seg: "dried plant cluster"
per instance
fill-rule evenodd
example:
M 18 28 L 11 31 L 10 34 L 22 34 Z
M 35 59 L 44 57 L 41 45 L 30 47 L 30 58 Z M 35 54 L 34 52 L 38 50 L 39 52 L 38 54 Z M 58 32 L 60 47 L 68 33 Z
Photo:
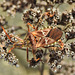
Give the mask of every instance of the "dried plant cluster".
M 3 9 L 3 11 L 7 11 L 8 14 L 14 16 L 16 12 L 23 12 L 25 8 L 26 10 L 29 6 L 30 8 L 39 7 L 41 10 L 42 6 L 46 9 L 48 8 L 46 7 L 52 6 L 52 7 L 56 4 L 64 3 L 68 3 L 71 4 L 75 2 L 75 0 L 65 0 L 67 1 L 63 0 L 3 0 L 3 1 L 0 5 Z
M 4 61 L 8 61 L 9 64 L 14 65 L 17 67 L 19 66 L 17 62 L 18 62 L 18 58 L 17 60 L 15 55 L 14 57 L 14 54 L 12 52 L 8 53 L 6 48 L 4 47 L 1 48 L 0 46 L 0 59 L 4 59 Z
M 18 68 L 18 60 L 11 51 L 12 50 L 15 48 L 19 48 L 26 47 L 27 58 L 27 62 L 29 62 L 30 66 L 30 67 L 34 67 L 38 66 L 41 62 L 43 63 L 47 63 L 49 64 L 51 69 L 55 72 L 59 72 L 57 71 L 62 67 L 61 62 L 64 58 L 64 56 L 66 56 L 71 57 L 74 61 L 75 59 L 75 41 L 71 42 L 72 43 L 68 43 L 66 42 L 70 39 L 75 39 L 75 6 L 69 13 L 66 9 L 65 11 L 61 13 L 58 8 L 56 8 L 53 7 L 55 4 L 62 3 L 66 2 L 63 0 L 48 0 L 44 1 L 47 5 L 51 5 L 51 7 L 50 8 L 45 5 L 46 6 L 44 6 L 40 3 L 38 6 L 37 0 L 27 0 L 29 1 L 21 0 L 5 0 L 1 5 L 2 8 L 3 6 L 4 11 L 8 11 L 9 13 L 13 14 L 15 13 L 11 13 L 15 11 L 15 12 L 19 11 L 24 10 L 25 6 L 27 6 L 31 3 L 32 3 L 30 9 L 25 9 L 24 13 L 23 11 L 22 19 L 27 27 L 28 29 L 27 33 L 25 34 L 25 38 L 23 39 L 16 35 L 14 35 L 15 30 L 19 29 L 23 29 L 19 27 L 14 27 L 6 29 L 3 28 L 6 26 L 3 26 L 7 23 L 4 17 L 2 15 L 0 18 L 0 25 L 2 29 L 1 31 L 0 38 L 0 58 L 2 58 L 7 61 L 11 64 L 17 66 Z M 33 54 L 33 59 L 32 57 L 30 61 L 29 59 L 29 51 Z M 74 0 L 68 0 L 67 2 L 71 4 L 71 3 L 75 2 Z M 57 27 L 60 25 L 64 26 L 64 29 L 60 28 L 62 27 Z M 46 11 L 43 14 L 43 9 Z M 63 34 L 64 32 L 65 36 L 63 38 Z M 66 41 L 65 42 L 62 40 L 66 39 Z M 12 47 L 10 50 L 9 47 Z M 44 7 L 45 8 L 42 9 L 43 6 Z M 40 7 L 41 4 L 42 7 Z M 27 2 L 30 1 L 29 3 Z M 44 57 L 45 59 L 44 61 Z
M 1 26 L 6 25 L 7 25 L 7 22 L 4 16 L 0 15 L 0 25 L 3 25 Z
M 75 73 L 75 63 L 71 62 L 68 63 L 62 62 L 62 69 L 59 70 L 56 75 L 68 75 L 66 74 L 70 75 L 74 75 Z
M 22 12 L 25 7 L 27 4 L 28 3 L 24 0 L 5 0 L 1 3 L 1 7 L 3 8 L 3 11 L 7 11 L 8 14 L 14 16 L 16 12 Z
M 75 19 L 75 9 L 74 11 L 75 8 L 72 9 L 72 11 L 71 9 L 69 13 L 67 10 L 62 13 L 57 9 L 55 8 L 49 8 L 46 10 L 48 11 L 42 14 L 40 9 L 36 8 L 33 9 L 35 10 L 29 9 L 31 10 L 25 10 L 25 12 L 23 14 L 23 20 L 25 23 L 30 22 L 31 24 L 40 26 L 43 25 L 44 26 L 45 21 L 48 25 L 52 26 L 50 25 L 54 26 L 52 25 L 61 25 L 59 24 L 64 25 L 66 25 L 70 23 L 72 23 L 72 24 L 74 28 L 75 21 L 74 23 Z M 73 29 L 72 27 L 71 29 Z

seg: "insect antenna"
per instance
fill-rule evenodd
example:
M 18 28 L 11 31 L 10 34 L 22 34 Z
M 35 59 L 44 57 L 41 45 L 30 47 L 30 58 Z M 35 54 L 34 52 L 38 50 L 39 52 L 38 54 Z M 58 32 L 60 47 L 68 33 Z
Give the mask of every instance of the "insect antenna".
M 7 36 L 10 41 L 12 42 L 11 38 L 9 36 L 5 30 L 3 26 L 1 26 L 1 27 Z

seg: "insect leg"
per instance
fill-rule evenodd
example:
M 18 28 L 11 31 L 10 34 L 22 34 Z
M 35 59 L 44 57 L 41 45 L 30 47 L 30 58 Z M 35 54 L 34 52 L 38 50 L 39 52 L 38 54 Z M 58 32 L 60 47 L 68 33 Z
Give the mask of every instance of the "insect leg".
M 14 36 L 13 34 L 9 36 L 16 38 L 18 41 L 23 42 L 23 39 L 19 38 L 20 37 Z
M 26 50 L 27 52 L 27 62 L 30 62 L 29 57 L 28 48 L 28 46 Z
M 15 48 L 15 44 L 17 43 L 14 43 L 12 48 L 8 51 L 10 54 L 11 50 L 13 50 Z
M 29 25 L 34 29 L 35 29 L 35 27 L 29 23 L 26 24 Z
M 64 44 L 61 40 L 62 39 L 58 40 L 58 42 L 61 47 L 60 49 L 63 50 Z
M 12 48 L 8 51 L 10 54 L 11 50 L 12 50 L 17 46 L 22 47 L 23 45 L 23 43 L 19 43 L 19 45 L 17 41 L 16 43 L 14 43 Z
M 10 53 L 13 48 L 14 50 L 14 45 L 8 52 Z

